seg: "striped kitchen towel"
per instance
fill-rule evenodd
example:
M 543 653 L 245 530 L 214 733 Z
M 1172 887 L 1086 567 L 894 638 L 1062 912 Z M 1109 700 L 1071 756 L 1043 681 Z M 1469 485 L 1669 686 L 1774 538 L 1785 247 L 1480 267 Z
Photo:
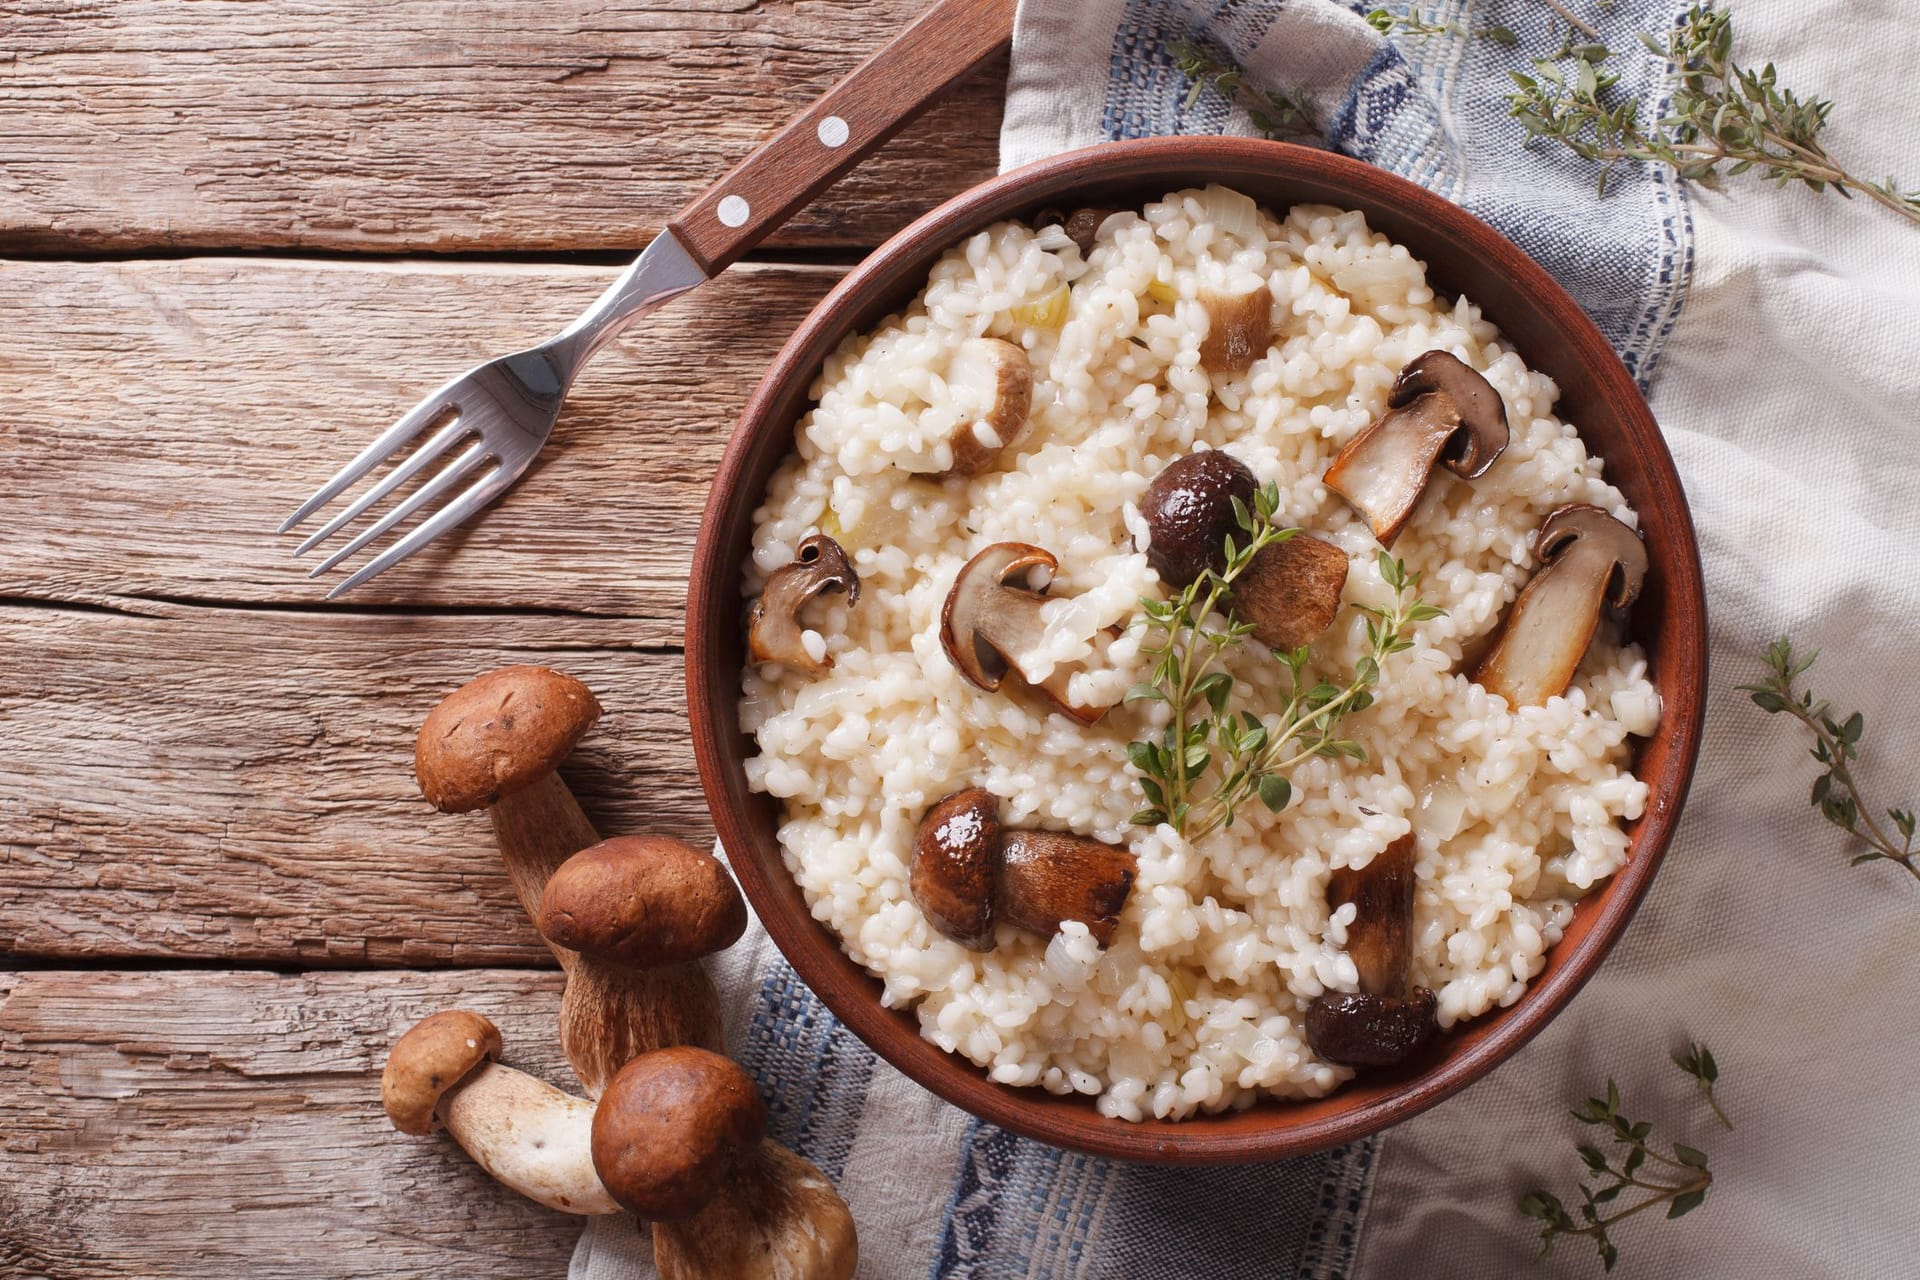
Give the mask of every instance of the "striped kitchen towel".
M 1327 145 L 1420 182 L 1489 220 L 1566 284 L 1651 394 L 1695 504 L 1710 588 L 1716 682 L 1700 779 L 1667 868 L 1619 952 L 1581 998 L 1515 1061 L 1463 1096 L 1379 1138 L 1314 1158 L 1237 1169 L 1168 1171 L 1068 1155 L 969 1119 L 879 1062 L 806 990 L 757 926 L 718 965 L 734 1050 L 764 1085 L 774 1133 L 833 1176 L 860 1224 L 861 1276 L 881 1280 L 1231 1280 L 1273 1277 L 1488 1277 L 1534 1274 L 1536 1242 L 1512 1205 L 1524 1185 L 1569 1186 L 1575 1125 L 1564 1108 L 1617 1071 L 1630 1100 L 1684 1119 L 1673 1137 L 1711 1149 L 1719 1181 L 1704 1209 L 1673 1228 L 1635 1227 L 1620 1272 L 1652 1278 L 1909 1275 L 1920 1201 L 1901 1177 L 1920 1132 L 1899 1034 L 1916 1020 L 1911 886 L 1843 867 L 1836 837 L 1806 811 L 1806 758 L 1731 689 L 1778 629 L 1827 649 L 1820 671 L 1837 697 L 1872 703 L 1869 722 L 1920 724 L 1910 618 L 1920 614 L 1920 456 L 1909 407 L 1920 400 L 1920 233 L 1862 202 L 1741 182 L 1741 199 L 1682 190 L 1668 171 L 1626 166 L 1597 200 L 1594 169 L 1557 146 L 1529 146 L 1506 110 L 1509 73 L 1559 46 L 1568 28 L 1542 0 L 1446 0 L 1416 6 L 1439 34 L 1380 36 L 1353 6 L 1326 0 L 1021 0 L 1001 143 L 1005 167 L 1110 139 L 1181 133 L 1256 132 L 1245 106 L 1181 74 L 1176 46 L 1191 45 L 1305 107 Z M 1858 0 L 1745 0 L 1737 9 L 1744 38 L 1783 63 L 1782 80 L 1851 99 L 1834 135 L 1871 173 L 1920 171 L 1920 136 L 1899 75 L 1849 75 L 1920 61 L 1920 30 Z M 1565 0 L 1602 29 L 1620 85 L 1648 120 L 1662 115 L 1668 70 L 1635 37 L 1668 29 L 1685 6 L 1675 0 Z M 1715 1047 L 1738 1133 L 1691 1129 L 1665 1053 L 1690 1034 Z M 622 1218 L 593 1222 L 573 1261 L 579 1280 L 652 1277 L 646 1239 Z M 1598 1274 L 1596 1261 L 1564 1245 L 1542 1274 Z M 1848 432 L 1827 466 L 1811 467 L 1808 432 Z M 1880 765 L 1920 758 L 1920 734 L 1911 734 Z

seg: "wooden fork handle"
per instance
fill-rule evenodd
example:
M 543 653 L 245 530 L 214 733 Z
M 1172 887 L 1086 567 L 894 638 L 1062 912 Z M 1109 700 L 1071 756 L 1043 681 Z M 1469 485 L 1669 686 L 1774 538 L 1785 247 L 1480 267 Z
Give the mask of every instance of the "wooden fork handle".
M 1015 0 L 937 0 L 917 20 L 861 64 L 672 220 L 669 226 L 709 276 L 717 273 L 760 241 L 932 103 L 935 98 L 1012 41 Z

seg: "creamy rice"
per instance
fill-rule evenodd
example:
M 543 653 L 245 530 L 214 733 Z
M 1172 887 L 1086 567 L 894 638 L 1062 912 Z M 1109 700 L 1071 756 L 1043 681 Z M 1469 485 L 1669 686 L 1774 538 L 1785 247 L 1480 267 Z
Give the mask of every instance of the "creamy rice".
M 743 588 L 752 595 L 808 534 L 823 530 L 843 544 L 863 580 L 858 607 L 824 596 L 807 617 L 836 664 L 818 677 L 767 665 L 744 672 L 743 723 L 759 744 L 748 779 L 784 802 L 779 843 L 814 913 L 883 984 L 886 1004 L 915 1007 L 924 1036 L 1009 1083 L 1096 1096 L 1102 1113 L 1123 1118 L 1174 1117 L 1332 1091 L 1352 1072 L 1314 1057 L 1301 1025 L 1308 1001 L 1358 980 L 1343 946 L 1353 907 L 1329 913 L 1325 889 L 1332 869 L 1362 866 L 1409 829 L 1418 835 L 1413 981 L 1436 991 L 1442 1028 L 1519 999 L 1583 892 L 1621 867 L 1648 789 L 1628 771 L 1630 735 L 1651 733 L 1660 714 L 1643 655 L 1604 625 L 1567 694 L 1515 712 L 1462 674 L 1533 572 L 1530 538 L 1554 508 L 1581 501 L 1637 523 L 1570 425 L 1554 417 L 1555 384 L 1527 367 L 1466 298 L 1448 307 L 1426 283 L 1424 266 L 1349 211 L 1300 205 L 1278 220 L 1234 192 L 1208 187 L 1107 218 L 1085 260 L 1061 229 L 1001 223 L 948 251 L 913 304 L 828 359 L 795 444 L 759 511 Z M 1280 522 L 1303 526 L 1349 553 L 1345 605 L 1390 603 L 1367 525 L 1319 479 L 1339 448 L 1384 410 L 1386 391 L 1403 364 L 1438 347 L 1484 373 L 1508 406 L 1512 443 L 1485 476 L 1468 483 L 1440 469 L 1394 550 L 1446 616 L 1418 624 L 1413 648 L 1388 660 L 1375 705 L 1341 724 L 1369 758 L 1312 761 L 1293 772 L 1295 801 L 1277 816 L 1251 803 L 1234 826 L 1190 846 L 1171 829 L 1128 825 L 1143 801 L 1124 747 L 1164 723 L 1164 703 L 1120 705 L 1092 728 L 964 681 L 941 650 L 940 608 L 962 563 L 994 541 L 1033 542 L 1059 557 L 1043 656 L 1076 667 L 1074 701 L 1110 703 L 1149 674 L 1138 627 L 1112 637 L 1161 586 L 1147 562 L 1139 500 L 1155 474 L 1196 447 L 1224 448 L 1281 491 Z M 996 794 L 1005 824 L 1068 830 L 1130 847 L 1140 866 L 1114 945 L 1102 953 L 1081 924 L 1042 940 L 1001 925 L 995 950 L 976 954 L 933 931 L 907 889 L 915 826 L 934 801 L 970 785 Z M 932 480 L 952 462 L 944 439 L 973 412 L 941 379 L 958 343 L 984 334 L 1023 346 L 1034 368 L 1033 427 L 992 469 L 969 479 Z M 1209 375 L 1198 362 L 1207 321 L 1196 292 L 1265 279 L 1275 300 L 1274 348 L 1241 375 Z M 1346 606 L 1315 648 L 1317 669 L 1342 682 L 1366 649 L 1362 615 Z M 1243 645 L 1227 663 L 1242 690 L 1272 687 L 1276 666 L 1260 645 Z

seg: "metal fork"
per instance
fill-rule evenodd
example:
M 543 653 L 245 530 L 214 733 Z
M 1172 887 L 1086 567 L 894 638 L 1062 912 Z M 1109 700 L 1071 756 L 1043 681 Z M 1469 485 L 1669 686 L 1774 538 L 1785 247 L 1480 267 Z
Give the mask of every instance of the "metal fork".
M 464 444 L 438 471 L 313 568 L 311 578 L 333 569 L 417 515 L 421 520 L 327 592 L 329 600 L 360 586 L 471 518 L 520 478 L 551 434 L 569 389 L 583 365 L 627 324 L 719 273 L 902 127 L 948 88 L 1011 41 L 1014 0 L 938 0 L 912 25 L 855 69 L 668 224 L 620 278 L 578 320 L 544 343 L 477 366 L 426 397 L 317 490 L 278 529 L 286 535 L 386 463 L 400 461 L 299 545 L 296 557 L 320 546 Z M 402 458 L 408 445 L 438 427 Z

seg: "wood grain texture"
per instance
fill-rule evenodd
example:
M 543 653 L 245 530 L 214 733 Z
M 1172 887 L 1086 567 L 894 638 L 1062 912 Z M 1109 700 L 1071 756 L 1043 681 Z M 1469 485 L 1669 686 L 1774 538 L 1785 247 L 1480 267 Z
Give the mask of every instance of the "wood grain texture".
M 273 529 L 303 498 L 423 394 L 469 364 L 515 349 L 556 329 L 597 295 L 614 270 L 571 266 L 313 263 L 287 259 L 201 259 L 120 263 L 0 263 L 1 367 L 8 402 L 0 420 L 0 596 L 116 604 L 143 597 L 318 606 L 324 592 Z M 564 610 L 634 618 L 628 642 L 669 645 L 680 638 L 687 569 L 708 482 L 740 406 L 789 331 L 841 274 L 837 268 L 744 265 L 637 324 L 586 369 L 536 467 L 483 518 L 388 573 L 346 602 Z
M 178 971 L 125 974 L 54 971 L 0 974 L 0 1274 L 65 1280 L 237 1276 L 260 1280 L 437 1275 L 510 1278 L 563 1277 L 581 1220 L 541 1208 L 492 1182 L 445 1134 L 412 1138 L 393 1131 L 379 1105 L 378 1078 L 389 1044 L 421 1017 L 452 1006 L 479 1010 L 501 1026 L 507 1063 L 570 1087 L 554 1031 L 559 975 L 507 970 L 468 970 L 449 973 L 271 973 Z
M 476 673 L 511 662 L 538 662 L 574 673 L 596 691 L 607 712 L 562 770 L 601 832 L 659 832 L 705 844 L 711 837 L 687 739 L 680 655 L 633 649 L 635 625 L 627 620 L 548 616 L 312 613 L 154 606 L 154 615 L 0 605 L 0 743 L 0 951 L 45 957 L 179 956 L 336 966 L 553 964 L 513 897 L 484 814 L 438 815 L 420 798 L 412 776 L 413 737 L 430 706 Z
M 666 219 L 919 12 L 920 0 L 648 0 L 620 5 L 524 0 L 479 5 L 403 0 L 371 7 L 324 0 L 297 3 L 23 0 L 8 6 L 0 65 L 0 252 L 135 251 L 152 247 L 290 247 L 352 251 L 609 249 L 636 252 Z M 1004 60 L 980 73 L 779 234 L 786 245 L 870 245 L 995 170 Z

